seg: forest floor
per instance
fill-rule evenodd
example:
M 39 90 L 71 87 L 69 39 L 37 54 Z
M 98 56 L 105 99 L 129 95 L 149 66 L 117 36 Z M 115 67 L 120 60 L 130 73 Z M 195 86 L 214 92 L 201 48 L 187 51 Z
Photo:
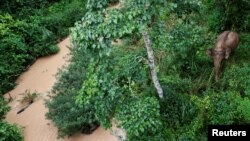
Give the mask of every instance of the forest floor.
M 5 94 L 5 98 L 9 98 L 9 93 L 13 99 L 9 104 L 11 108 L 6 117 L 6 120 L 10 123 L 15 123 L 19 126 L 23 127 L 24 140 L 27 141 L 89 141 L 115 141 L 118 139 L 113 135 L 111 133 L 111 131 L 107 131 L 102 128 L 99 128 L 89 135 L 77 134 L 69 138 L 62 139 L 58 139 L 57 129 L 52 122 L 46 119 L 45 114 L 48 110 L 44 104 L 49 95 L 49 93 L 53 86 L 56 81 L 56 77 L 55 76 L 59 69 L 68 65 L 69 54 L 70 50 L 69 51 L 70 42 L 69 38 L 67 38 L 59 43 L 60 50 L 57 54 L 45 57 L 41 57 L 25 72 L 18 78 L 16 88 Z M 38 98 L 29 106 L 22 112 L 18 114 L 16 113 L 28 105 L 21 104 L 20 100 L 23 96 L 22 93 L 25 93 L 26 90 L 39 93 Z

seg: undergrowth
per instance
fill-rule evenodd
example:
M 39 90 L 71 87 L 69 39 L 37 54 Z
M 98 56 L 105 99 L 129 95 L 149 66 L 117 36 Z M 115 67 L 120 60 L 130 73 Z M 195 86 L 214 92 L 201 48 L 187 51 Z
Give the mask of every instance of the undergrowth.
M 81 17 L 85 15 L 86 9 L 84 6 L 86 2 L 85 0 L 61 1 L 53 0 L 55 1 L 36 1 L 22 0 L 18 1 L 14 0 L 9 1 L 1 2 L 0 7 L 1 7 L 0 14 L 0 78 L 1 79 L 0 86 L 0 96 L 15 87 L 15 81 L 20 74 L 28 68 L 38 57 L 43 56 L 49 55 L 57 53 L 59 49 L 56 45 L 56 43 L 66 37 L 69 33 L 69 28 L 73 26 L 76 21 L 81 19 Z
M 47 117 L 55 122 L 62 136 L 71 135 L 76 132 L 97 123 L 106 128 L 111 128 L 113 117 L 117 120 L 120 127 L 124 129 L 127 134 L 126 139 L 132 141 L 162 141 L 166 139 L 173 140 L 207 140 L 207 124 L 249 124 L 249 81 L 249 54 L 248 50 L 250 35 L 246 32 L 247 24 L 241 29 L 237 23 L 226 23 L 222 20 L 219 28 L 211 28 L 218 22 L 213 19 L 222 13 L 214 11 L 207 18 L 202 15 L 212 5 L 218 2 L 207 4 L 207 1 L 194 0 L 188 1 L 173 0 L 169 2 L 148 0 L 126 0 L 120 9 L 106 9 L 106 4 L 102 7 L 89 6 L 88 11 L 81 21 L 77 22 L 72 30 L 72 42 L 74 46 L 72 50 L 72 59 L 69 68 L 62 71 L 53 91 L 56 95 L 46 104 L 49 109 Z M 223 62 L 222 74 L 219 82 L 214 81 L 213 62 L 205 53 L 205 49 L 213 47 L 219 30 L 229 26 L 239 31 L 241 40 L 239 46 L 229 59 Z M 147 56 L 141 32 L 146 30 L 149 34 L 155 57 L 159 79 L 164 91 L 164 99 L 158 98 L 150 76 L 150 69 L 148 65 Z M 119 45 L 112 45 L 111 42 L 119 38 L 123 43 Z M 81 114 L 84 110 L 87 114 Z

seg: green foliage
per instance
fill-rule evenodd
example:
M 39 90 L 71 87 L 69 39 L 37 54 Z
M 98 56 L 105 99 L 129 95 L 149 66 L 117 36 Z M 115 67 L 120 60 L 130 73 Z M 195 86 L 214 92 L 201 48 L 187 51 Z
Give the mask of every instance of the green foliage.
M 74 45 L 81 48 L 85 50 L 84 54 L 92 56 L 91 60 L 88 65 L 88 71 L 86 79 L 83 82 L 83 87 L 79 92 L 77 98 L 77 103 L 81 105 L 93 103 L 96 110 L 95 114 L 99 122 L 105 127 L 110 127 L 111 123 L 110 120 L 112 116 L 117 105 L 117 99 L 120 99 L 123 92 L 122 87 L 118 85 L 120 82 L 119 78 L 122 78 L 123 75 L 117 76 L 117 72 L 113 73 L 111 66 L 115 66 L 118 64 L 110 58 L 116 57 L 112 55 L 111 41 L 114 39 L 130 36 L 133 33 L 137 34 L 140 29 L 143 22 L 148 20 L 148 17 L 143 14 L 143 9 L 134 7 L 136 10 L 131 10 L 124 12 L 124 9 L 118 10 L 113 10 L 93 12 L 88 12 L 83 18 L 81 22 L 76 23 L 76 27 L 72 29 L 72 33 L 73 41 Z M 144 17 L 142 22 L 140 17 Z M 120 58 L 118 58 L 118 62 L 120 63 Z M 134 66 L 129 66 L 133 69 Z M 106 17 L 103 15 L 109 15 Z M 114 26 L 110 26 L 111 23 Z
M 249 98 L 244 98 L 244 100 L 240 101 L 240 103 L 237 110 L 238 110 L 239 114 L 240 114 L 242 119 L 244 120 L 242 121 L 249 123 L 250 121 L 250 108 L 249 110 L 250 106 L 250 102 Z
M 86 4 L 86 0 L 74 0 L 72 1 L 63 1 L 55 3 L 49 7 L 48 6 L 48 10 L 46 16 L 41 18 L 42 19 L 41 24 L 42 25 L 56 36 L 57 39 L 61 39 L 65 37 L 69 34 L 69 28 L 73 26 L 75 22 L 79 20 L 85 15 L 86 9 L 84 6 Z
M 49 109 L 47 116 L 48 118 L 54 121 L 59 129 L 59 133 L 61 136 L 70 135 L 80 130 L 89 131 L 92 125 L 96 125 L 97 121 L 95 117 L 95 108 L 92 104 L 85 104 L 79 105 L 75 104 L 75 96 L 81 88 L 82 84 L 82 80 L 86 79 L 85 70 L 88 64 L 88 60 L 92 57 L 91 54 L 83 56 L 83 49 L 75 48 L 72 51 L 73 57 L 72 62 L 67 70 L 63 71 L 59 77 L 59 82 L 54 86 L 53 93 L 59 94 L 53 97 L 51 101 L 46 104 Z M 64 114 L 66 111 L 73 114 L 68 115 Z M 67 105 L 64 104 L 67 102 Z
M 87 3 L 86 7 L 88 8 L 86 9 L 93 11 L 91 10 L 95 11 L 103 9 L 107 7 L 108 5 L 108 4 L 112 3 L 116 3 L 120 1 L 118 0 L 101 0 L 103 1 L 95 0 L 88 0 Z
M 86 78 L 84 82 L 82 87 L 78 93 L 76 100 L 79 105 L 92 105 L 93 103 L 93 107 L 95 112 L 95 116 L 102 126 L 107 127 L 111 127 L 110 116 L 113 112 L 115 107 L 118 103 L 117 99 L 118 100 L 121 96 L 121 93 L 113 80 L 115 79 L 107 69 L 110 69 L 107 67 L 102 67 L 104 66 L 96 67 L 96 63 L 90 63 L 87 72 Z
M 21 130 L 16 127 L 15 125 L 11 125 L 4 121 L 0 121 L 0 141 L 24 141 L 23 137 L 22 136 Z
M 176 9 L 177 14 L 181 16 L 181 15 L 185 15 L 190 14 L 193 12 L 200 12 L 202 4 L 202 0 L 170 0 L 177 5 L 175 11 Z
M 0 76 L 1 80 L 0 85 L 0 94 L 3 94 L 14 87 L 16 78 L 25 70 L 27 66 L 33 63 L 38 57 L 57 53 L 59 49 L 55 44 L 63 38 L 69 34 L 69 27 L 73 26 L 76 21 L 81 19 L 81 18 L 85 13 L 86 9 L 84 6 L 86 1 L 75 0 L 73 1 L 64 1 L 50 0 L 44 1 L 12 0 L 10 1 L 2 2 L 0 16 L 0 63 Z
M 24 37 L 22 37 L 22 34 L 17 34 L 23 31 L 27 26 L 27 23 L 26 23 L 22 21 L 15 21 L 12 17 L 11 15 L 7 14 L 5 15 L 0 15 L 0 53 L 1 51 L 0 58 L 1 62 L 0 69 L 0 75 L 1 81 L 0 90 L 0 94 L 2 94 L 7 90 L 11 88 L 14 86 L 13 82 L 16 78 L 19 73 L 23 71 L 25 65 L 26 65 L 27 61 L 33 59 L 31 58 L 33 57 L 28 54 L 28 48 L 25 44 Z
M 3 99 L 5 98 L 0 98 L 0 120 L 4 119 L 5 117 L 5 116 L 10 109 L 11 108 L 7 106 L 7 102 Z
M 114 117 L 118 121 L 118 125 L 125 129 L 129 141 L 162 141 L 166 139 L 173 140 L 206 140 L 207 124 L 244 124 L 249 123 L 249 77 L 249 54 L 248 47 L 250 42 L 248 34 L 241 33 L 241 43 L 238 49 L 224 63 L 223 73 L 218 84 L 214 81 L 212 60 L 205 55 L 205 50 L 214 46 L 217 29 L 211 29 L 210 24 L 202 14 L 210 5 L 205 1 L 194 0 L 190 1 L 173 0 L 169 2 L 146 0 L 129 0 L 123 2 L 121 9 L 106 9 L 107 3 L 103 2 L 92 1 L 87 12 L 81 21 L 77 22 L 72 30 L 72 42 L 74 47 L 72 51 L 72 63 L 67 71 L 63 72 L 53 92 L 60 95 L 55 96 L 49 103 L 49 118 L 56 122 L 60 132 L 64 128 L 65 134 L 70 135 L 80 130 L 79 126 L 85 127 L 96 122 L 107 128 L 111 126 L 111 121 Z M 164 91 L 164 99 L 157 100 L 155 88 L 153 86 L 148 65 L 147 57 L 141 33 L 142 30 L 148 30 L 154 52 L 158 75 Z M 83 120 L 70 127 L 72 121 L 68 120 L 63 124 L 62 120 L 69 118 L 76 118 L 59 112 L 65 110 L 69 112 L 70 108 L 58 109 L 68 102 L 74 110 L 76 115 Z M 77 115 L 85 110 L 81 108 L 89 108 L 87 114 Z M 111 44 L 117 39 L 122 40 L 121 44 Z M 212 22 L 220 22 L 224 24 L 224 20 L 213 19 Z M 235 22 L 234 27 L 241 28 Z M 215 26 L 220 30 L 224 26 Z M 87 117 L 91 121 L 86 123 Z
M 205 8 L 204 13 L 209 13 L 206 19 L 209 27 L 210 27 L 210 29 L 216 32 L 220 32 L 224 30 L 235 29 L 233 30 L 242 31 L 248 31 L 250 28 L 250 23 L 249 25 L 250 17 L 249 12 L 250 6 L 250 2 L 246 0 L 239 0 L 235 1 L 221 0 L 220 1 L 214 0 L 205 0 Z
M 7 106 L 7 102 L 3 99 L 5 98 L 0 97 L 0 141 L 23 141 L 23 138 L 21 130 L 14 125 L 8 124 L 8 123 L 4 121 L 5 116 L 10 109 L 10 108 L 11 107 Z
M 166 120 L 165 123 L 166 123 L 168 127 L 174 127 L 185 126 L 185 124 L 189 124 L 197 115 L 198 109 L 195 104 L 191 99 L 191 97 L 185 94 L 169 94 L 168 96 L 167 94 L 165 99 L 161 101 L 161 114 L 164 120 Z
M 7 1 L 1 1 L 0 3 L 0 7 L 1 11 L 0 12 L 6 12 L 19 17 L 26 18 L 27 15 L 34 14 L 38 11 L 35 10 L 39 10 L 44 8 L 48 5 L 54 2 L 58 1 L 60 0 L 9 0 Z
M 208 90 L 203 93 L 205 95 L 201 97 L 195 96 L 182 94 L 174 95 L 170 95 L 161 101 L 161 115 L 166 126 L 164 127 L 169 130 L 167 136 L 173 140 L 202 140 L 206 139 L 206 130 L 208 124 L 221 124 L 225 125 L 236 124 L 242 124 L 243 120 L 245 123 L 248 119 L 247 118 L 248 115 L 247 108 L 248 101 L 242 99 L 237 92 L 229 91 L 217 93 L 212 90 Z
M 93 108 L 91 105 L 82 105 L 80 106 L 75 104 L 75 100 L 72 94 L 58 94 L 60 95 L 54 97 L 52 101 L 46 103 L 46 105 L 49 109 L 49 112 L 46 114 L 47 118 L 53 120 L 58 129 L 58 136 L 61 137 L 68 136 L 73 134 L 79 131 L 89 131 L 91 126 L 95 124 L 96 124 L 95 115 L 94 117 Z
M 142 11 L 129 11 L 124 15 L 123 11 L 114 10 L 110 10 L 108 15 L 111 15 L 107 19 L 104 17 L 105 11 L 95 12 L 88 12 L 84 17 L 81 22 L 76 23 L 76 27 L 72 31 L 72 36 L 75 49 L 72 50 L 73 57 L 71 61 L 72 63 L 69 67 L 68 71 L 63 72 L 59 79 L 59 83 L 54 88 L 53 92 L 59 95 L 54 97 L 51 101 L 46 104 L 49 110 L 47 117 L 55 122 L 61 135 L 70 135 L 79 130 L 81 130 L 79 127 L 83 128 L 97 121 L 95 118 L 105 127 L 110 127 L 111 123 L 110 120 L 117 105 L 117 99 L 121 97 L 122 91 L 117 89 L 118 84 L 116 78 L 111 75 L 113 75 L 111 66 L 117 64 L 111 60 L 111 51 L 109 47 L 111 46 L 111 39 L 115 39 L 130 34 L 138 28 L 140 22 L 140 15 L 142 15 Z M 63 111 L 68 111 L 70 114 L 72 107 L 77 111 L 69 117 L 69 115 L 65 115 Z M 75 122 L 74 126 L 67 126 L 72 125 L 72 121 L 67 119 L 75 119 L 77 117 L 83 120 Z M 79 115 L 77 113 L 88 110 L 90 117 L 83 114 Z M 78 104 L 76 105 L 73 100 L 75 94 L 78 94 L 76 98 Z M 70 106 L 64 108 L 66 99 Z M 85 76 L 85 69 L 87 69 L 87 73 Z M 65 101 L 59 103 L 63 98 Z M 118 65 L 123 65 L 120 61 Z M 114 26 L 109 26 L 110 24 L 114 24 Z M 129 20 L 129 22 L 125 22 L 123 21 Z M 102 57 L 102 61 L 98 59 Z M 138 19 L 136 21 L 132 18 Z M 116 31 L 119 27 L 120 30 Z M 83 88 L 81 85 L 78 84 L 83 84 Z M 89 109 L 85 108 L 92 107 Z
M 99 57 L 105 56 L 109 56 L 111 50 L 108 48 L 111 46 L 111 42 L 112 40 L 131 35 L 133 33 L 138 33 L 142 26 L 142 23 L 147 21 L 149 17 L 145 16 L 142 21 L 141 18 L 144 14 L 143 15 L 143 11 L 138 8 L 137 10 L 131 10 L 124 13 L 124 11 L 120 10 L 101 11 L 95 12 L 87 12 L 85 16 L 82 19 L 82 21 L 76 23 L 76 27 L 72 29 L 72 36 L 73 42 L 75 45 L 85 49 L 87 52 L 87 50 L 92 51 L 89 53 L 99 53 Z M 103 15 L 107 15 L 105 14 L 109 15 L 107 18 Z M 112 26 L 109 25 L 112 24 Z
M 164 51 L 164 55 L 169 59 L 169 62 L 162 62 L 167 64 L 168 66 L 172 68 L 165 69 L 167 70 L 163 72 L 170 71 L 180 71 L 180 74 L 192 76 L 193 75 L 197 75 L 197 73 L 200 73 L 198 69 L 204 67 L 204 65 L 206 65 L 207 60 L 204 56 L 204 46 L 209 43 L 209 39 L 207 35 L 205 35 L 206 31 L 202 27 L 191 24 L 186 24 L 181 21 L 179 22 L 181 23 L 176 23 L 176 27 L 175 25 L 168 33 L 164 32 L 155 36 L 155 42 L 154 46 L 160 48 Z M 153 33 L 154 36 L 157 33 Z M 188 72 L 186 73 L 182 73 L 184 72 Z
M 49 44 L 51 43 L 44 43 L 49 40 L 50 36 L 45 33 L 44 30 L 35 24 L 30 24 L 24 21 L 18 20 L 14 20 L 12 16 L 8 14 L 4 15 L 0 15 L 1 19 L 0 23 L 1 33 L 0 32 L 1 39 L 0 41 L 1 45 L 0 49 L 1 53 L 0 58 L 1 62 L 0 69 L 0 76 L 2 79 L 0 92 L 1 94 L 14 87 L 14 82 L 17 76 L 24 70 L 26 66 L 32 62 L 38 57 L 42 55 L 47 55 L 53 53 L 57 53 L 59 49 L 56 47 Z M 5 55 L 3 52 L 6 52 Z
M 41 56 L 58 53 L 59 48 L 54 44 L 69 34 L 69 27 L 70 27 L 85 14 L 85 6 L 86 1 L 79 0 L 69 1 L 47 0 L 32 0 L 34 1 L 26 0 L 9 0 L 9 1 L 0 1 L 0 77 L 1 80 L 0 85 L 0 96 L 15 86 L 15 80 L 23 71 L 39 57 Z M 96 120 L 89 120 L 94 118 L 88 107 L 80 107 L 74 104 L 74 100 L 72 97 L 73 104 L 69 102 L 69 104 L 56 107 L 50 106 L 56 109 L 55 112 L 51 112 L 58 126 L 59 126 L 60 136 L 64 136 L 76 131 L 79 130 L 87 131 L 91 129 L 93 125 L 97 125 Z M 19 141 L 23 140 L 19 130 L 16 126 L 8 124 L 2 120 L 9 109 L 1 97 L 0 102 L 0 141 Z M 28 92 L 21 101 L 26 102 L 32 103 L 37 94 Z M 57 120 L 64 116 L 59 115 L 60 117 L 54 115 L 59 114 L 63 114 L 65 109 L 71 111 L 68 113 L 72 113 L 72 117 L 64 117 L 63 120 Z M 86 115 L 82 118 L 78 118 L 79 114 L 83 113 Z M 57 98 L 63 102 L 69 99 Z M 79 107 L 82 112 L 77 111 Z M 64 120 L 67 121 L 64 125 Z
M 85 104 L 86 105 L 77 105 L 75 102 L 75 97 L 78 92 L 82 86 L 82 82 L 86 77 L 86 64 L 91 57 L 90 55 L 83 56 L 83 49 L 73 48 L 71 52 L 72 54 L 71 63 L 66 70 L 61 70 L 57 77 L 58 77 L 58 81 L 53 88 L 52 93 L 55 94 L 52 99 L 46 102 L 46 106 L 49 110 L 46 117 L 54 122 L 58 129 L 59 135 L 61 137 L 69 136 L 79 131 L 90 132 L 90 127 L 97 124 L 97 121 L 94 114 L 95 110 L 93 106 Z
M 221 88 L 228 89 L 233 91 L 237 91 L 243 96 L 248 96 L 246 97 L 250 98 L 249 90 L 250 91 L 249 87 L 248 87 L 250 83 L 248 74 L 250 73 L 250 68 L 249 64 L 245 64 L 245 62 L 242 66 L 234 65 L 236 64 L 229 65 L 224 69 L 226 69 L 223 75 L 222 83 L 223 87 Z M 238 79 L 233 79 L 236 78 Z
M 229 91 L 227 92 L 222 92 L 215 94 L 214 94 L 211 92 L 209 93 L 211 102 L 208 112 L 209 117 L 209 123 L 212 124 L 218 124 L 229 125 L 234 123 L 237 121 L 238 121 L 239 116 L 237 115 L 238 99 L 240 99 L 240 97 L 237 92 Z
M 128 140 L 131 139 L 131 140 L 140 139 L 141 135 L 148 136 L 152 136 L 156 135 L 160 131 L 162 124 L 160 118 L 160 108 L 159 103 L 157 99 L 152 97 L 146 97 L 144 98 L 128 98 L 118 105 L 115 116 L 122 128 L 126 130 Z

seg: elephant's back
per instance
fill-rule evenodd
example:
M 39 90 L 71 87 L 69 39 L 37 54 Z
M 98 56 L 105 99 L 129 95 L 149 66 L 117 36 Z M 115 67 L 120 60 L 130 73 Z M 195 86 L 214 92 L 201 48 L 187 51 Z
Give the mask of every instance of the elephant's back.
M 239 36 L 236 32 L 228 31 L 224 31 L 223 33 L 218 36 L 216 44 L 216 49 L 219 50 L 223 50 L 227 48 L 233 49 L 232 50 L 236 48 L 239 42 Z
M 239 40 L 239 35 L 235 32 L 230 32 L 227 37 L 225 41 L 225 47 L 228 48 L 234 49 L 238 46 Z

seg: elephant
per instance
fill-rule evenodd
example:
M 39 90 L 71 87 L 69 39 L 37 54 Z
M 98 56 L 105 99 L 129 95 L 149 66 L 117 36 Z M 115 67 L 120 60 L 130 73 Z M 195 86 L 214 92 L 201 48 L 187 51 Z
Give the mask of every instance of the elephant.
M 221 62 L 222 64 L 223 59 L 228 59 L 232 51 L 234 51 L 237 47 L 239 43 L 240 38 L 239 37 L 238 33 L 231 31 L 224 31 L 224 32 L 220 34 L 217 38 L 214 48 L 207 49 L 206 52 L 207 55 L 212 58 L 214 63 L 215 77 L 216 82 L 220 81 L 219 80 L 220 71 L 221 67 Z

